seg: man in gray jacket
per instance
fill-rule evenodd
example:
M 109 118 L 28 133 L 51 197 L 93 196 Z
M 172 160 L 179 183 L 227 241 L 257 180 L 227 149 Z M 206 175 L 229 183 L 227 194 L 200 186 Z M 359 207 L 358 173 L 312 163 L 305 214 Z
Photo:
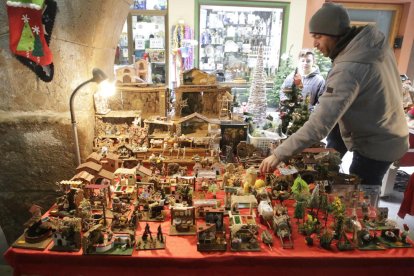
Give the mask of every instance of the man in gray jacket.
M 338 122 L 343 141 L 348 149 L 354 152 L 350 172 L 359 176 L 362 180 L 362 184 L 375 185 L 381 185 L 382 179 L 390 164 L 404 155 L 408 148 L 408 129 L 405 121 L 404 112 L 401 106 L 401 85 L 394 55 L 382 33 L 375 26 L 355 27 L 350 28 L 350 21 L 347 11 L 340 5 L 332 3 L 326 3 L 312 17 L 309 24 L 310 31 L 314 40 L 314 46 L 333 60 L 333 66 L 327 78 L 325 91 L 319 99 L 319 105 L 305 125 L 274 150 L 273 154 L 265 159 L 260 166 L 260 172 L 272 171 L 280 161 L 284 161 L 293 155 L 324 138 Z

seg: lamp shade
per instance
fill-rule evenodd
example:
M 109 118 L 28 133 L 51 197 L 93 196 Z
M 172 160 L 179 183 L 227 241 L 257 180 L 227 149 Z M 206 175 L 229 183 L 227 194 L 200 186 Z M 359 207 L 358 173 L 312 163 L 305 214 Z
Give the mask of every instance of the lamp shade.
M 98 83 L 98 84 L 106 79 L 107 79 L 107 77 L 105 73 L 100 69 L 98 68 L 94 68 L 92 72 L 93 76 L 92 81 Z

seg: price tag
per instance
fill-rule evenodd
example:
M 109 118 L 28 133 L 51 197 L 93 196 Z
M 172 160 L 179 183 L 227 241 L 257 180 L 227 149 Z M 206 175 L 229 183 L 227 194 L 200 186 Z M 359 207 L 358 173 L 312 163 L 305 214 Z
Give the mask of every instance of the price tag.
M 145 40 L 143 39 L 136 39 L 135 42 L 135 49 L 138 50 L 144 50 L 145 48 Z
M 150 41 L 150 48 L 162 48 L 160 49 L 164 48 L 164 42 L 163 38 L 151 38 Z

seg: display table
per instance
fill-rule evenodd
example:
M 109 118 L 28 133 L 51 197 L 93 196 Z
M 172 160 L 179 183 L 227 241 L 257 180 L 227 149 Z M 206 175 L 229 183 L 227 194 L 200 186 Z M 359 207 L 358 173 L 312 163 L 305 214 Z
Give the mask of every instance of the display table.
M 166 250 L 138 251 L 134 250 L 132 256 L 82 255 L 82 251 L 72 253 L 48 251 L 50 250 L 39 251 L 15 248 L 9 248 L 4 256 L 6 261 L 14 268 L 15 275 L 29 274 L 42 275 L 154 275 L 253 275 L 346 275 L 352 276 L 359 275 L 414 275 L 414 248 L 389 249 L 381 251 L 362 251 L 358 250 L 339 252 L 333 244 L 331 252 L 319 247 L 319 242 L 315 240 L 315 245 L 309 248 L 304 241 L 304 236 L 297 232 L 296 219 L 292 219 L 294 249 L 282 249 L 279 238 L 274 236 L 274 243 L 272 250 L 261 242 L 261 252 L 233 252 L 229 249 L 225 252 L 216 252 L 202 253 L 197 251 L 197 241 L 196 236 L 169 236 L 170 217 L 167 213 L 166 221 L 161 223 L 163 232 L 166 237 Z M 146 222 L 140 222 L 137 231 L 137 237 L 143 234 Z M 155 233 L 159 223 L 150 222 L 151 231 Z M 292 218 L 293 207 L 289 207 L 289 213 Z M 260 225 L 261 229 L 259 233 L 267 227 Z M 228 227 L 227 216 L 225 222 Z

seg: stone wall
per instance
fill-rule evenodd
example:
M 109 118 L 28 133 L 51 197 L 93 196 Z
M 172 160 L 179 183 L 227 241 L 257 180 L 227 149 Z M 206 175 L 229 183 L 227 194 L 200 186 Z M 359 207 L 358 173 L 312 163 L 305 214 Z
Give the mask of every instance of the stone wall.
M 113 65 L 115 49 L 132 0 L 57 0 L 58 9 L 50 45 L 54 58 L 55 74 L 52 82 L 44 83 L 31 71 L 16 60 L 9 50 L 8 43 L 9 28 L 5 0 L 1 0 L 0 5 L 0 146 L 2 160 L 0 164 L 0 224 L 9 243 L 16 239 L 23 231 L 23 224 L 30 216 L 28 209 L 33 202 L 40 205 L 46 210 L 53 204 L 56 196 L 54 182 L 70 178 L 74 175 L 76 164 L 74 152 L 73 135 L 70 119 L 69 106 L 70 95 L 79 84 L 92 77 L 92 68 L 97 67 L 103 70 L 109 77 L 113 77 Z M 88 84 L 78 92 L 75 101 L 75 108 L 82 159 L 92 151 L 94 117 L 93 102 L 93 94 L 96 88 L 96 84 Z

